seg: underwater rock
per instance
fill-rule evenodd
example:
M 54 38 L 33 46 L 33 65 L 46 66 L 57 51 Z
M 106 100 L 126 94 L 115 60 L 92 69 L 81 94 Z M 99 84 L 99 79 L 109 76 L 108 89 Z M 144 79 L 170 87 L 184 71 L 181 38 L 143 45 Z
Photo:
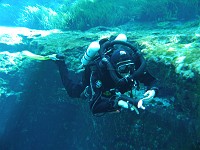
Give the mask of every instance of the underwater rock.
M 10 45 L 27 44 L 31 41 L 27 41 L 26 43 L 27 38 L 28 40 L 40 37 L 46 36 L 52 33 L 58 33 L 61 31 L 57 30 L 51 30 L 47 31 L 43 30 L 36 30 L 23 27 L 8 27 L 0 26 L 0 42 L 1 44 Z

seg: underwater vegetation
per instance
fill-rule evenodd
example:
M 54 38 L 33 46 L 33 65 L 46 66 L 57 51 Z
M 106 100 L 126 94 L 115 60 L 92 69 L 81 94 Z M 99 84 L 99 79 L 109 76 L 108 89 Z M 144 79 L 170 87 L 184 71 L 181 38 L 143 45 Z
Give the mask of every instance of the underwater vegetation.
M 144 40 L 141 44 L 146 46 L 147 48 L 143 50 L 146 53 L 148 53 L 148 57 L 155 60 L 156 61 L 161 61 L 161 60 L 165 62 L 165 64 L 173 64 L 176 68 L 176 73 L 181 74 L 186 78 L 193 78 L 194 76 L 193 70 L 196 70 L 199 74 L 200 72 L 200 67 L 199 65 L 200 63 L 198 58 L 200 57 L 199 51 L 199 47 L 197 42 L 192 42 L 192 36 L 191 38 L 190 36 L 191 40 L 188 40 L 188 43 L 182 44 L 182 39 L 186 40 L 187 36 L 186 35 L 182 35 L 179 34 L 175 35 L 165 35 L 165 39 L 163 41 L 162 36 L 158 38 L 159 37 L 155 36 L 146 37 L 142 40 Z
M 60 28 L 64 28 L 66 24 L 66 17 L 65 13 L 59 12 L 55 12 L 53 9 L 49 8 L 40 5 L 37 5 L 33 6 L 28 6 L 24 7 L 23 11 L 20 13 L 20 17 L 17 19 L 17 23 L 15 23 L 19 26 L 23 26 L 31 28 L 42 29 L 49 29 Z
M 128 0 L 124 1 L 116 0 L 110 0 L 109 2 L 105 0 L 83 0 L 85 1 L 80 1 L 75 4 L 72 8 L 70 12 L 72 16 L 69 21 L 69 27 L 73 29 L 87 29 L 93 27 L 102 25 L 105 26 L 115 26 L 126 23 L 130 21 L 155 21 L 180 20 L 185 20 L 189 19 L 194 18 L 199 14 L 199 9 L 200 5 L 198 0 L 191 1 L 187 0 L 157 0 L 153 1 L 143 0 L 137 1 L 139 0 Z
M 128 1 L 112 0 L 108 1 L 104 0 L 95 0 L 93 1 L 86 0 L 78 2 L 72 7 L 71 6 L 70 13 L 71 17 L 69 20 L 68 24 L 71 29 L 78 29 L 83 30 L 98 26 L 107 26 L 111 27 L 116 26 L 120 24 L 122 24 L 134 19 L 134 12 L 135 10 L 133 6 L 134 4 L 129 2 L 131 1 L 129 0 Z
M 200 4 L 199 0 L 157 0 L 153 1 L 143 0 L 128 0 L 124 1 L 118 0 L 79 0 L 75 1 L 67 0 L 61 1 L 57 1 L 55 4 L 55 1 L 50 1 L 44 5 L 39 4 L 42 2 L 30 3 L 30 5 L 26 3 L 15 13 L 10 13 L 10 17 L 17 18 L 12 20 L 18 26 L 25 26 L 30 28 L 41 29 L 51 29 L 56 28 L 60 29 L 81 30 L 86 30 L 93 27 L 102 26 L 112 27 L 120 25 L 132 21 L 151 21 L 156 22 L 165 21 L 188 20 L 195 19 L 199 18 L 200 14 Z M 0 9 L 2 13 L 5 9 L 5 6 L 7 10 L 10 9 L 10 12 L 13 12 L 13 6 L 1 5 Z M 12 17 L 11 14 L 14 16 Z

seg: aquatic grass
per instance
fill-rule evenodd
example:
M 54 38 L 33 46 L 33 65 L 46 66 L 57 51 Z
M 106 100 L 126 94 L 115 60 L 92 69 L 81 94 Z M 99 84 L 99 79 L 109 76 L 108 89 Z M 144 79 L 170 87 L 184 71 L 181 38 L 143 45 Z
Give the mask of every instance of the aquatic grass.
M 76 1 L 72 3 L 67 0 L 56 3 L 56 7 L 46 6 L 36 4 L 32 6 L 26 6 L 22 9 L 20 11 L 18 19 L 15 21 L 17 25 L 21 26 L 25 26 L 30 28 L 43 29 L 53 29 L 53 28 L 77 30 L 87 30 L 94 27 L 101 26 L 113 27 L 124 24 L 128 22 L 139 21 L 145 21 L 143 22 L 152 21 L 156 22 L 167 21 L 184 20 L 197 18 L 200 14 L 200 5 L 198 0 L 188 1 L 190 0 L 157 0 L 153 1 L 143 0 L 128 0 L 124 1 L 120 0 L 84 0 Z M 162 25 L 162 23 L 159 24 Z
M 122 24 L 131 20 L 133 16 L 131 13 L 134 11 L 133 3 L 130 3 L 130 0 L 127 1 L 113 0 L 108 1 L 104 0 L 92 0 L 94 1 L 88 0 L 84 0 L 76 3 L 70 10 L 70 18 L 68 24 L 71 29 L 76 29 L 85 30 L 93 27 L 100 26 L 116 26 Z
M 16 24 L 19 26 L 25 26 L 34 29 L 58 29 L 65 28 L 66 23 L 67 19 L 68 16 L 63 12 L 57 12 L 53 10 L 50 8 L 45 7 L 40 5 L 37 5 L 33 6 L 27 6 L 21 11 L 20 16 L 17 21 Z
M 197 17 L 197 15 L 200 15 L 200 7 L 199 0 L 192 0 L 194 1 L 186 0 L 157 0 L 153 1 L 143 0 L 139 2 L 141 2 L 141 11 L 142 11 L 141 15 L 139 19 L 143 21 L 165 21 L 170 20 L 170 21 L 182 19 L 183 20 L 187 20 L 193 18 L 193 19 Z

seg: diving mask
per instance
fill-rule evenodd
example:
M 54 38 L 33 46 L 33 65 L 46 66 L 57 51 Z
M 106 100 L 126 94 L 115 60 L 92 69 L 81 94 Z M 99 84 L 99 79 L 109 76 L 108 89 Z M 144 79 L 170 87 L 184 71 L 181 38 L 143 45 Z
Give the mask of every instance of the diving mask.
M 120 62 L 117 64 L 118 68 L 117 66 L 117 71 L 122 77 L 126 77 L 130 75 L 132 69 L 133 71 L 134 69 L 134 63 L 129 60 L 121 62 Z

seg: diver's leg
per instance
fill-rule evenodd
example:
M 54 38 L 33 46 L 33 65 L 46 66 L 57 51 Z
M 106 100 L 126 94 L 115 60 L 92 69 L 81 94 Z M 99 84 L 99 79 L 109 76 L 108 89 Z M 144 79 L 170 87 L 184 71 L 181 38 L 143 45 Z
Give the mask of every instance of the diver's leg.
M 58 67 L 61 79 L 63 84 L 65 88 L 68 88 L 70 82 L 69 75 L 69 71 L 67 65 L 66 66 L 65 61 L 58 60 L 57 62 L 56 60 L 56 63 Z
M 81 82 L 77 82 L 74 80 L 70 80 L 73 79 L 75 77 L 75 73 L 68 70 L 68 69 L 67 65 L 66 65 L 64 60 L 57 60 L 56 63 L 58 67 L 60 75 L 63 85 L 65 88 L 69 96 L 75 98 L 79 98 L 81 94 L 84 90 L 84 88 Z

